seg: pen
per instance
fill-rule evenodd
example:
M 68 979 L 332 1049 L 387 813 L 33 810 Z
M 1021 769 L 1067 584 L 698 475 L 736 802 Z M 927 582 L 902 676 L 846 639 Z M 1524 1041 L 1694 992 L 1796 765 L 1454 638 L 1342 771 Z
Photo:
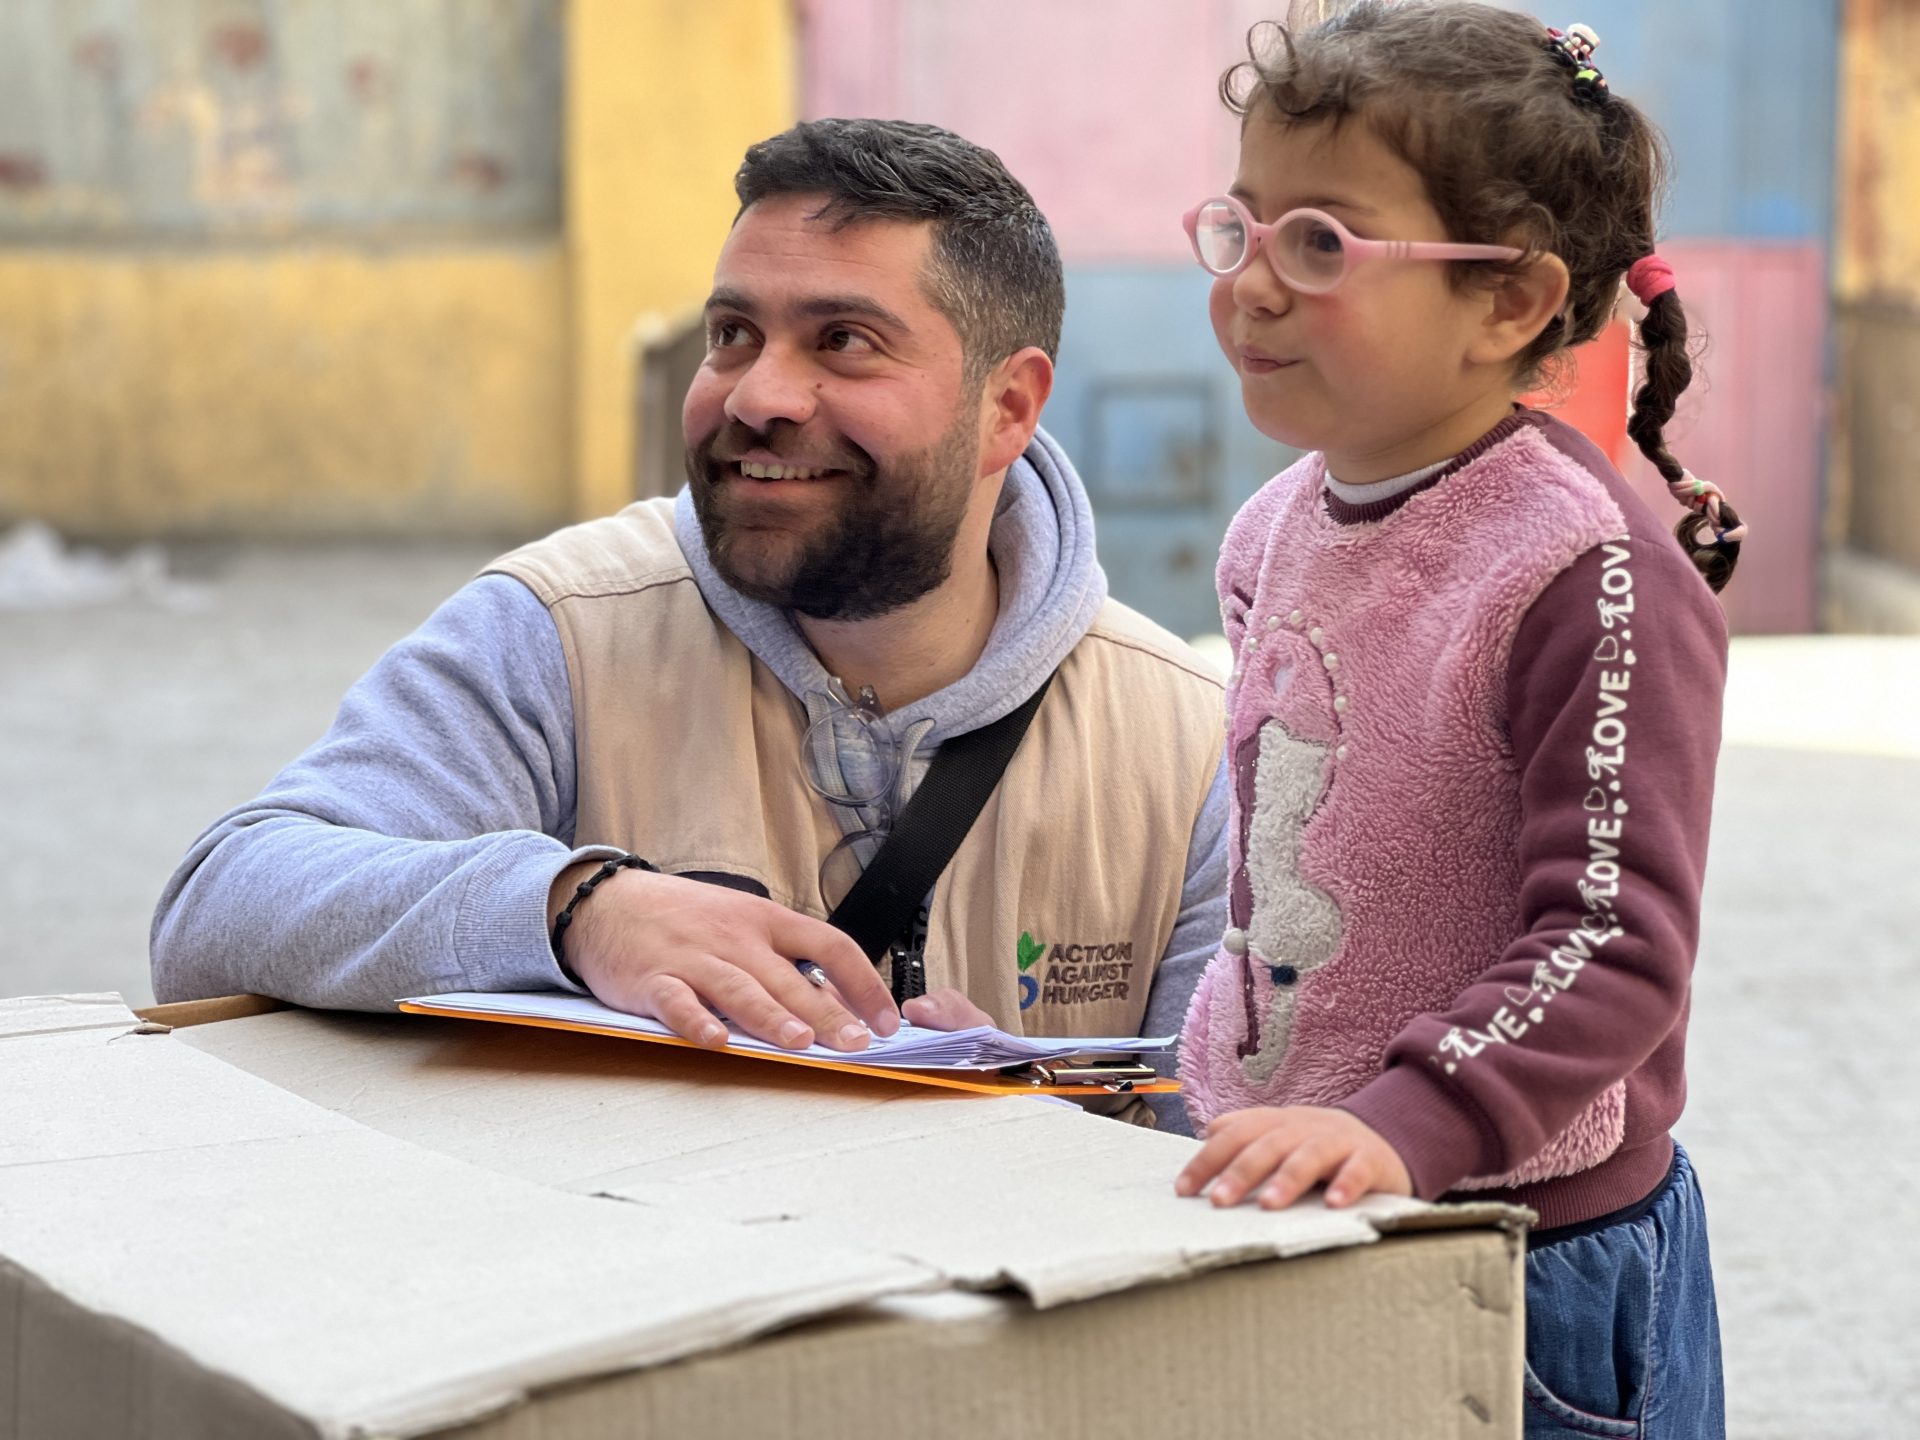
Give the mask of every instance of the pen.
M 815 987 L 823 989 L 827 988 L 829 983 L 825 972 L 814 962 L 802 959 L 794 962 L 797 970 Z

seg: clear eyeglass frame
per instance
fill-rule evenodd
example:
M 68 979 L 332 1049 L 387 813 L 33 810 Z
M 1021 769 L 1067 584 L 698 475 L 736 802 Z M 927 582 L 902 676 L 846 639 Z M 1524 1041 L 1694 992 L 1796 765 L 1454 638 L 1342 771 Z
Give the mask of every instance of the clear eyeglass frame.
M 828 708 L 809 724 L 802 739 L 800 765 L 811 791 L 840 810 L 853 811 L 860 824 L 842 836 L 823 859 L 817 876 L 822 896 L 829 909 L 839 904 L 892 830 L 900 772 L 900 747 L 871 687 L 865 687 L 849 702 L 835 685 Z M 838 777 L 846 789 L 837 789 L 820 777 Z M 848 785 L 849 773 L 857 780 Z

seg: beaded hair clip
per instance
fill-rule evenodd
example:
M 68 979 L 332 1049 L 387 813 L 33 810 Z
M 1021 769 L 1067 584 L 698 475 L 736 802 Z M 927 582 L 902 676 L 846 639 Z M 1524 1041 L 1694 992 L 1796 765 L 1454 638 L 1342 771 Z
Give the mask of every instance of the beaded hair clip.
M 1607 82 L 1591 61 L 1600 43 L 1597 33 L 1585 24 L 1573 24 L 1565 32 L 1552 28 L 1547 28 L 1545 46 L 1560 63 L 1573 72 L 1573 88 L 1576 98 L 1595 104 L 1604 103 L 1609 97 Z
M 1667 487 L 1671 496 L 1688 509 L 1699 511 L 1713 535 L 1716 547 L 1737 544 L 1747 538 L 1748 528 L 1718 486 L 1712 482 L 1700 479 L 1684 469 L 1680 480 L 1669 482 Z

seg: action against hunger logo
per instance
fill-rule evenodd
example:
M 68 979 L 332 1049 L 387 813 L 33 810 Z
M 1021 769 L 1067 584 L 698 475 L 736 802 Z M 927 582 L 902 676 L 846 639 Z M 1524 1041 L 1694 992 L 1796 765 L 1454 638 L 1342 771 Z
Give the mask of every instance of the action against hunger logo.
M 1020 1007 L 1023 1011 L 1031 1007 L 1039 997 L 1039 986 L 1036 978 L 1027 973 L 1046 951 L 1045 943 L 1035 941 L 1030 932 L 1023 931 L 1017 942 L 1017 961 L 1019 969 Z
M 1048 946 L 1023 930 L 1016 947 L 1019 970 L 1020 1008 L 1024 1011 L 1043 999 L 1051 1005 L 1075 1005 L 1130 998 L 1133 962 L 1132 941 Z M 1032 973 L 1043 957 L 1048 961 L 1043 976 Z

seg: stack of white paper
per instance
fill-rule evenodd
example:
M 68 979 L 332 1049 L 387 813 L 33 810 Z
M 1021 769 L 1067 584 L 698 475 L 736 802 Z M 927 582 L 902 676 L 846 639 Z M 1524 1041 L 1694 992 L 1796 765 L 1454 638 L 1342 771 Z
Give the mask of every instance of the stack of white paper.
M 1077 1054 L 1162 1052 L 1172 1047 L 1177 1037 L 1019 1037 L 989 1026 L 956 1031 L 935 1031 L 904 1024 L 893 1037 L 874 1036 L 865 1051 L 844 1052 L 817 1045 L 791 1051 L 760 1040 L 730 1026 L 729 1048 L 778 1055 L 797 1055 L 879 1067 L 948 1070 L 988 1069 Z M 444 1013 L 476 1013 L 547 1020 L 670 1037 L 676 1033 L 657 1020 L 616 1011 L 591 998 L 559 992 L 455 992 L 411 999 L 406 1004 Z

